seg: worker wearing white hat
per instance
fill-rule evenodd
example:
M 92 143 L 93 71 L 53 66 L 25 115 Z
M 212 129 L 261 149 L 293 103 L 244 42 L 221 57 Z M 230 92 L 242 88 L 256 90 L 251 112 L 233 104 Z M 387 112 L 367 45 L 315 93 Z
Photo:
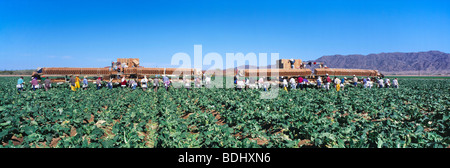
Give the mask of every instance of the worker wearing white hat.
M 353 84 L 356 88 L 358 79 L 354 74 L 353 76 Z
M 125 78 L 125 76 L 123 76 L 121 80 L 121 87 L 124 88 L 126 87 L 127 82 Z
M 372 88 L 373 84 L 373 83 L 370 78 L 369 76 L 367 79 L 368 88 Z
M 107 87 L 110 89 L 114 88 L 113 87 L 113 83 L 112 82 L 114 78 L 110 78 L 109 82 L 107 83 Z
M 322 85 L 322 80 L 320 76 L 319 76 L 316 82 L 317 82 L 317 88 L 320 89 Z
M 335 77 L 334 81 L 333 81 L 335 85 L 336 91 L 339 91 L 340 89 L 341 84 L 340 86 L 341 83 L 341 80 L 339 78 Z
M 145 77 L 141 79 L 141 86 L 144 92 L 145 90 L 146 92 L 147 86 L 148 88 L 147 82 L 148 84 L 148 80 L 146 76 L 146 75 L 143 76 Z
M 85 90 L 87 90 L 88 86 L 88 81 L 86 76 L 84 76 L 82 83 L 83 83 L 82 88 Z
M 388 88 L 389 88 L 391 83 L 390 84 L 390 80 L 391 79 L 387 78 L 385 80 L 385 87 Z
M 287 82 L 286 78 L 283 78 L 283 82 L 282 83 L 283 89 L 287 91 L 288 82 Z
M 326 74 L 325 87 L 326 85 L 327 92 L 330 88 L 331 79 L 328 74 Z
M 293 78 L 291 78 L 289 82 L 290 82 L 291 86 L 291 89 L 296 89 L 296 84 L 297 86 L 295 79 Z

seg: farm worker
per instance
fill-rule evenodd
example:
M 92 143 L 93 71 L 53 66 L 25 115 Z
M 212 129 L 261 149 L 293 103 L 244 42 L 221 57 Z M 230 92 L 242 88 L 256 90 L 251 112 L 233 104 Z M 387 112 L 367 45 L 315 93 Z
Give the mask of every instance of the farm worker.
M 46 79 L 44 81 L 44 85 L 45 91 L 49 91 L 47 90 L 50 89 L 51 85 L 51 81 L 47 76 Z
M 255 80 L 251 77 L 249 78 L 248 79 L 248 88 L 250 89 L 254 89 L 255 87 Z
M 136 81 L 134 79 L 130 79 L 130 85 L 132 88 L 132 90 L 135 90 L 137 85 Z
M 337 79 L 336 75 L 333 80 L 333 84 L 336 89 L 336 87 L 337 83 L 336 85 Z
M 353 76 L 353 84 L 356 88 L 357 86 L 358 79 L 354 74 Z
M 268 87 L 269 89 L 270 83 L 267 81 L 263 83 L 263 85 L 264 91 L 268 91 Z
M 283 78 L 283 80 L 282 85 L 284 90 L 287 91 L 288 82 L 287 82 L 286 78 Z
M 385 79 L 385 84 L 386 88 L 389 88 L 390 84 L 390 79 L 388 78 Z
M 148 80 L 146 76 L 146 74 L 142 80 L 141 78 L 141 86 L 144 92 L 145 90 L 146 92 Z
M 17 86 L 16 86 L 18 90 L 19 91 L 23 90 L 23 85 L 24 81 L 23 80 L 23 76 L 19 78 L 17 84 Z
M 83 82 L 82 88 L 85 90 L 87 90 L 88 85 L 88 81 L 86 76 L 85 75 L 82 82 Z
M 210 88 L 209 87 L 211 82 L 211 78 L 207 75 L 205 73 L 206 78 L 205 76 L 205 83 L 206 87 Z
M 291 76 L 289 83 L 290 81 L 291 87 L 291 89 L 296 89 L 296 82 L 294 78 L 292 77 Z
M 368 87 L 368 82 L 366 78 L 363 78 L 363 87 L 366 88 Z
M 291 69 L 294 69 L 294 65 L 295 61 L 294 59 L 290 59 L 291 67 Z
M 309 83 L 309 82 L 306 76 L 304 77 L 302 82 L 303 86 L 302 91 L 304 87 L 305 91 L 307 91 L 307 87 Z
M 75 86 L 75 82 L 76 82 L 74 77 L 73 77 L 71 74 L 70 79 L 69 81 L 70 85 L 72 91 L 76 91 Z
M 394 88 L 398 88 L 398 84 L 399 86 L 398 81 L 398 80 L 396 77 L 393 81 L 393 86 Z
M 114 88 L 113 87 L 113 83 L 112 82 L 113 78 L 110 78 L 110 79 L 107 84 L 107 87 L 110 89 Z
M 343 91 L 345 87 L 345 80 L 348 78 L 344 77 L 341 79 L 340 87 L 340 91 L 341 89 Z
M 339 78 L 335 77 L 334 83 L 335 83 L 336 90 L 339 91 L 340 89 L 341 80 Z
M 245 89 L 246 91 L 249 87 L 249 83 L 250 85 L 249 80 L 248 78 L 247 78 L 245 78 Z
M 303 88 L 303 79 L 300 75 L 297 79 L 297 84 L 302 91 Z
M 379 78 L 378 83 L 379 88 L 383 88 L 384 86 L 384 82 L 382 78 Z
M 187 90 L 188 92 L 191 86 L 190 81 L 190 80 L 186 78 L 184 80 L 184 85 Z
M 101 77 L 98 77 L 96 81 L 97 89 L 98 91 L 101 87 L 101 83 L 102 83 Z
M 263 88 L 263 85 L 264 81 L 263 77 L 260 77 L 258 81 L 258 86 L 259 88 Z
M 153 82 L 154 88 L 154 92 L 157 92 L 159 85 L 159 78 L 157 77 L 156 76 Z
M 37 89 L 38 87 L 39 89 L 39 82 L 38 82 L 36 77 L 32 77 L 32 80 L 30 82 L 32 85 L 33 90 Z
M 197 88 L 201 88 L 201 82 L 199 77 L 196 77 L 195 80 L 195 87 Z M 238 78 L 237 77 L 237 79 L 238 79 Z M 236 82 L 236 84 L 237 84 L 237 83 Z
M 116 62 L 117 69 L 117 73 L 118 71 L 120 74 L 121 68 L 121 63 L 120 62 Z
M 122 77 L 121 82 L 121 87 L 124 88 L 126 87 L 127 82 L 125 78 L 126 77 Z
M 168 91 L 170 85 L 170 81 L 168 77 L 164 75 L 163 77 L 163 81 L 166 91 Z
M 372 79 L 371 81 L 370 77 L 367 78 L 368 87 L 371 88 L 372 88 L 373 84 Z
M 317 88 L 320 89 L 322 84 L 322 80 L 320 76 L 319 76 L 317 80 Z
M 242 91 L 242 88 L 246 87 L 245 86 L 244 80 L 237 80 L 237 82 L 236 86 L 237 90 Z
M 328 91 L 329 91 L 331 80 L 331 79 L 327 73 L 326 75 L 327 77 L 325 83 L 327 92 Z
M 32 80 L 30 81 L 32 85 L 33 90 L 35 90 L 35 89 L 39 88 L 39 82 L 38 82 L 36 77 L 32 77 Z
M 81 88 L 80 87 L 80 81 L 79 76 L 76 76 L 75 83 L 75 89 Z

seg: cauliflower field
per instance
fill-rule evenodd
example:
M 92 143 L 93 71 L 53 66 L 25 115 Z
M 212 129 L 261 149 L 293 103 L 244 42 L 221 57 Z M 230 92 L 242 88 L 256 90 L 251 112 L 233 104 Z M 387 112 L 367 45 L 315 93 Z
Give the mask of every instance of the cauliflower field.
M 67 84 L 58 85 L 46 92 L 42 88 L 32 92 L 29 85 L 19 94 L 15 87 L 18 77 L 1 77 L 0 82 L 0 147 L 31 148 L 40 147 L 63 148 L 278 148 L 316 147 L 329 148 L 450 148 L 450 137 L 449 133 L 450 123 L 450 79 L 431 79 L 399 78 L 400 88 L 366 89 L 347 86 L 343 91 L 316 89 L 280 91 L 276 99 L 260 99 L 260 90 L 246 90 L 194 88 L 190 90 L 170 88 L 168 92 L 162 87 L 155 93 L 152 88 L 144 92 L 139 86 L 136 90 L 118 88 L 97 90 L 93 84 L 88 90 L 71 91 Z

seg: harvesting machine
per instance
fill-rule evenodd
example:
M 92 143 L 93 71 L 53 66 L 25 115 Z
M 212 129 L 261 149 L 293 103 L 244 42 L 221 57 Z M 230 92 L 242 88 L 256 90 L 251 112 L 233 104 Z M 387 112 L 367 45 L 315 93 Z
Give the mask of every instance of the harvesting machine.
M 62 82 L 67 80 L 69 75 L 78 76 L 82 78 L 85 76 L 92 78 L 101 77 L 103 81 L 108 81 L 112 78 L 114 83 L 120 81 L 120 77 L 133 78 L 141 78 L 145 76 L 173 75 L 177 76 L 188 75 L 192 75 L 198 73 L 198 70 L 190 68 L 148 68 L 140 66 L 138 58 L 118 58 L 116 62 L 112 62 L 111 65 L 103 68 L 87 68 L 65 67 L 50 67 L 38 68 L 37 71 L 33 72 L 32 76 L 39 79 L 44 76 L 51 76 L 57 78 L 52 78 L 52 82 Z
M 103 68 L 87 68 L 65 67 L 48 67 L 40 68 L 31 75 L 40 79 L 41 76 L 50 76 L 55 77 L 51 80 L 54 82 L 62 82 L 67 80 L 69 75 L 80 76 L 80 78 L 85 76 L 93 78 L 102 77 L 102 80 L 108 81 L 112 78 L 114 82 L 119 81 L 121 77 L 132 78 L 141 78 L 145 76 L 151 77 L 152 76 L 166 75 L 174 77 L 201 75 L 204 74 L 212 75 L 215 71 L 203 71 L 191 68 L 148 68 L 140 66 L 138 58 L 118 58 L 116 62 L 112 62 L 111 65 Z M 277 61 L 276 68 L 264 69 L 244 69 L 235 71 L 231 74 L 227 72 L 223 73 L 223 76 L 235 76 L 235 75 L 244 77 L 257 76 L 288 77 L 296 77 L 300 76 L 308 78 L 311 81 L 315 81 L 318 76 L 324 76 L 327 74 L 331 76 L 368 76 L 373 77 L 380 76 L 377 70 L 351 69 L 337 69 L 329 68 L 320 63 L 320 67 L 313 70 L 306 68 L 307 63 L 303 62 L 299 59 L 281 59 Z
M 247 69 L 241 70 L 235 75 L 248 77 L 251 76 L 274 76 L 286 78 L 297 78 L 300 76 L 308 79 L 312 82 L 315 82 L 319 76 L 326 76 L 327 74 L 330 76 L 352 76 L 354 75 L 360 77 L 376 77 L 381 76 L 377 70 L 357 69 L 343 69 L 329 68 L 321 62 L 317 63 L 318 62 L 303 62 L 299 59 L 281 59 L 277 61 L 276 68 L 272 69 Z M 318 68 L 314 68 L 314 72 L 306 66 L 308 65 L 312 68 L 312 64 L 317 65 L 318 63 L 319 67 Z

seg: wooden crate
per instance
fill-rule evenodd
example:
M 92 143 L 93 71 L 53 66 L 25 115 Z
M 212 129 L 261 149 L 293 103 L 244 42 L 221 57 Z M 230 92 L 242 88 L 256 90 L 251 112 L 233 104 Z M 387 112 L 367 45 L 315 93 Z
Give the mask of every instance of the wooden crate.
M 277 61 L 277 68 L 282 69 L 292 69 L 291 66 L 290 59 L 281 59 Z M 300 68 L 302 61 L 301 59 L 293 59 L 295 60 L 294 65 L 294 69 L 296 69 Z
M 139 67 L 139 59 L 137 58 L 117 58 L 117 62 L 125 63 L 129 68 L 134 67 Z

